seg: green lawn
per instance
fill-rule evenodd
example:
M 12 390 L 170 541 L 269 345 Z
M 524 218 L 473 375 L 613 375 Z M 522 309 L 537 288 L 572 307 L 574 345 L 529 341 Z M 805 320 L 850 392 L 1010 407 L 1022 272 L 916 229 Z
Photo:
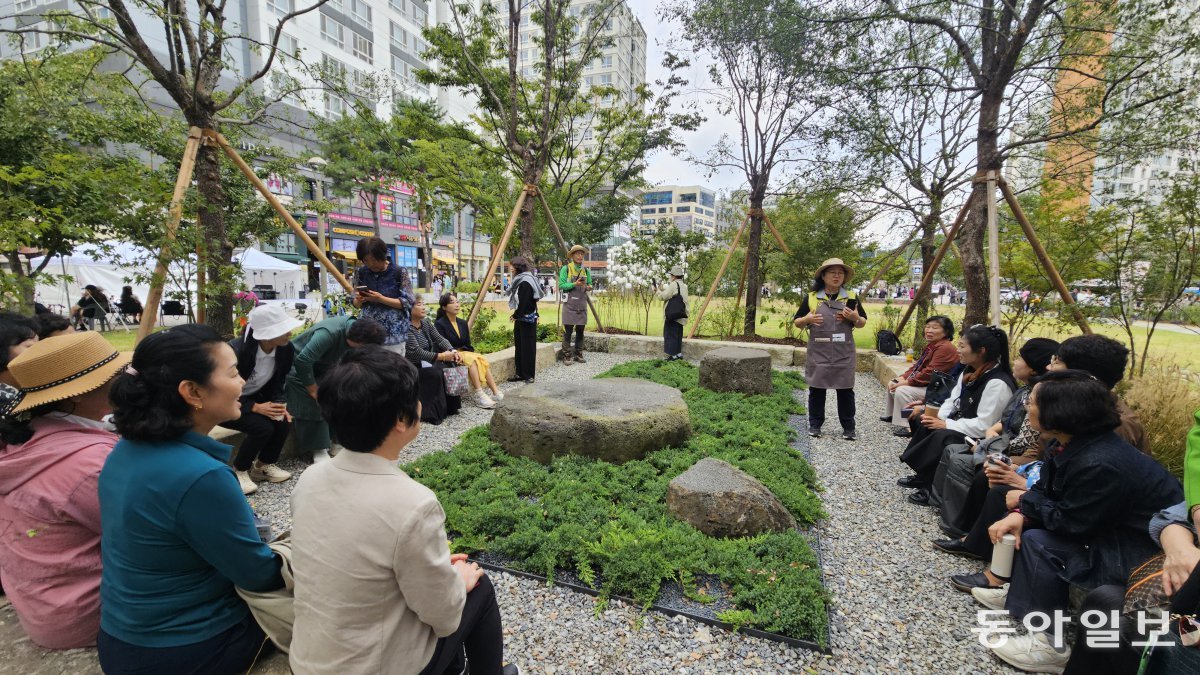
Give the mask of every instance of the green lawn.
M 632 299 L 601 294 L 594 299 L 605 325 L 655 336 L 662 336 L 663 302 L 652 300 L 648 309 L 649 327 L 645 328 L 646 306 Z M 1193 372 L 1200 371 L 1200 335 L 1166 330 L 1160 327 L 1154 335 L 1150 353 L 1151 360 L 1180 367 Z M 785 329 L 797 308 L 780 300 L 768 300 L 759 310 L 758 335 L 779 338 L 786 336 Z M 857 347 L 869 349 L 874 347 L 874 337 L 882 317 L 883 302 L 868 302 L 864 305 L 869 317 L 867 326 L 854 332 Z M 1023 338 L 1039 336 L 1061 340 L 1080 333 L 1075 326 L 1064 327 L 1049 321 L 1041 321 L 1024 333 Z M 716 316 L 730 316 L 726 310 L 733 301 L 729 298 L 715 298 L 706 312 L 705 325 L 699 334 L 715 337 L 717 333 L 712 322 Z M 111 331 L 104 334 L 119 350 L 132 350 L 136 331 Z M 559 324 L 559 303 L 545 300 L 538 306 L 542 324 Z M 1125 344 L 1129 341 L 1118 325 L 1092 322 L 1094 332 L 1112 337 Z M 495 310 L 498 316 L 492 323 L 493 330 L 506 324 L 509 311 L 506 302 L 489 302 L 484 305 Z M 957 324 L 961 322 L 964 311 L 962 306 L 939 305 L 936 311 L 950 317 Z M 693 297 L 690 304 L 690 315 L 696 317 L 704 297 Z M 1139 347 L 1144 342 L 1146 328 L 1135 328 Z M 912 337 L 911 326 L 905 330 L 906 341 Z M 596 324 L 592 318 L 588 330 L 596 330 Z M 895 305 L 903 311 L 905 305 Z M 741 333 L 739 320 L 737 334 Z M 798 330 L 792 335 L 801 336 Z

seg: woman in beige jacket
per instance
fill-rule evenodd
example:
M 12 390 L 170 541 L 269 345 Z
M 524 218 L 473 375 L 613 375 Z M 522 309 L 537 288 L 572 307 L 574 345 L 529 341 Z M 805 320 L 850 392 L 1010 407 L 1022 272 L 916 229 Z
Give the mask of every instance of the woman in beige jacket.
M 664 338 L 664 351 L 669 361 L 682 359 L 683 328 L 687 321 L 688 291 L 683 279 L 684 274 L 681 266 L 677 265 L 669 271 L 670 279 L 664 283 L 657 293 L 657 297 L 665 301 L 663 334 Z
M 420 422 L 416 368 L 401 355 L 373 346 L 350 351 L 318 384 L 318 402 L 324 415 L 345 450 L 329 462 L 313 465 L 300 477 L 291 499 L 293 518 L 292 542 L 296 616 L 289 665 L 296 674 L 323 673 L 350 675 L 361 673 L 440 674 L 461 658 L 464 647 L 472 673 L 516 675 L 516 666 L 502 666 L 503 646 L 500 614 L 493 587 L 478 565 L 448 551 L 444 513 L 434 493 L 396 467 L 401 450 L 419 434 Z

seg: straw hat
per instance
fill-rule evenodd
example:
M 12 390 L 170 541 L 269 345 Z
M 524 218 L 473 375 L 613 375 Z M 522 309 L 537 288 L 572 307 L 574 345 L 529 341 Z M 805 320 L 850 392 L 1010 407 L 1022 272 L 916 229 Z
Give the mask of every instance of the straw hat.
M 568 256 L 570 256 L 577 252 L 582 252 L 586 254 L 588 250 L 586 247 L 577 244 L 571 248 L 568 252 Z
M 253 337 L 260 341 L 268 341 L 289 334 L 295 329 L 303 324 L 303 322 L 288 315 L 281 305 L 264 305 L 253 308 L 247 317 L 249 326 L 253 332 Z
M 854 268 L 845 263 L 841 258 L 831 258 L 826 260 L 825 260 L 817 271 L 816 276 L 819 279 L 829 267 L 838 266 L 842 267 L 846 273 L 846 277 L 843 283 L 848 283 L 853 276 L 854 272 Z
M 38 342 L 23 352 L 9 363 L 9 371 L 21 390 L 23 397 L 19 404 L 12 409 L 11 414 L 27 411 L 40 406 L 88 393 L 101 387 L 124 369 L 131 361 L 133 352 L 119 352 L 96 331 L 50 337 Z

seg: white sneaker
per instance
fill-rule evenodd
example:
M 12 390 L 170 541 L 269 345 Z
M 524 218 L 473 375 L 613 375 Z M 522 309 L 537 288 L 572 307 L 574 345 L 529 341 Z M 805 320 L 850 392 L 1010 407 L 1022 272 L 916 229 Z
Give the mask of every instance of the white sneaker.
M 1004 583 L 1000 588 L 990 588 L 976 587 L 971 589 L 971 594 L 982 606 L 995 610 L 1004 610 L 1009 587 L 1009 583 Z
M 256 462 L 252 467 L 249 472 L 251 478 L 256 481 L 265 481 L 273 483 L 283 482 L 289 479 L 292 475 L 291 473 L 278 467 L 274 464 L 260 465 Z
M 1065 645 L 1063 651 L 1056 650 L 1051 644 L 1047 634 L 1039 631 L 1029 635 L 1019 636 L 1009 636 L 1003 644 L 992 648 L 993 653 L 1002 660 L 1016 668 L 1025 672 L 1062 674 L 1070 657 L 1071 649 Z
M 479 408 L 486 409 L 491 409 L 495 407 L 495 402 L 481 389 L 475 391 L 474 402 Z
M 505 396 L 502 390 L 497 389 L 489 395 L 493 401 L 498 402 L 502 401 Z
M 251 478 L 247 471 L 235 471 L 239 484 L 244 495 L 250 495 L 257 491 L 257 485 Z
M 330 454 L 329 449 L 320 449 L 313 451 L 313 464 L 315 464 L 327 461 L 331 458 Z

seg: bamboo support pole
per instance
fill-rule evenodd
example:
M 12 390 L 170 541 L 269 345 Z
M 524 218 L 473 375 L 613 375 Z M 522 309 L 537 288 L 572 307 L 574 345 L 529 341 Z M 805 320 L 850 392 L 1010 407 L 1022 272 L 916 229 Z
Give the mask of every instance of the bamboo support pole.
M 196 157 L 203 137 L 203 131 L 197 127 L 190 127 L 164 230 L 164 243 L 156 262 L 140 323 L 136 334 L 135 343 L 139 342 L 152 332 L 157 320 L 168 267 L 172 259 L 171 248 L 175 241 L 182 216 L 183 201 L 193 176 Z
M 750 220 L 749 214 L 747 215 L 738 230 L 720 267 L 707 295 L 687 336 L 688 340 L 693 338 L 701 322 L 705 312 L 716 290 L 731 259 Z
M 500 240 L 494 251 L 485 275 L 481 281 L 481 288 L 473 304 L 468 316 L 468 326 L 471 328 L 481 308 L 497 266 L 507 247 L 520 212 L 533 186 L 526 185 L 522 189 L 517 199 L 516 204 L 507 223 Z
M 996 193 L 998 174 L 997 170 L 989 170 L 986 174 L 987 196 L 987 225 L 989 280 L 989 302 L 991 309 L 993 326 L 1000 328 L 1002 323 L 1002 311 L 1000 291 L 999 232 L 996 199 Z
M 1084 334 L 1092 334 L 1093 332 L 1086 318 L 1082 313 L 1049 255 L 1038 238 L 1034 229 L 1026 216 L 1010 186 L 1001 178 L 998 182 L 999 187 L 1006 201 L 1023 230 L 1033 249 L 1036 256 L 1047 272 L 1063 300 L 1071 309 L 1077 322 Z
M 553 215 L 549 205 L 544 196 L 539 190 L 537 196 L 561 251 L 564 257 L 568 257 L 568 249 L 565 241 Z M 600 333 L 604 333 L 605 331 L 599 315 L 594 305 L 590 296 L 585 293 L 585 299 L 596 321 Z M 562 293 L 557 293 L 560 298 Z
M 925 270 L 923 276 L 921 284 L 913 299 L 909 304 L 895 331 L 896 335 L 901 335 L 919 300 L 931 287 L 933 278 L 947 251 L 950 247 L 966 219 L 973 202 L 973 197 L 968 197 L 959 212 L 944 241 L 937 251 L 929 269 Z
M 273 208 L 278 216 L 292 229 L 318 261 L 348 293 L 353 293 L 353 289 L 348 280 L 344 277 L 291 214 L 267 187 L 221 133 L 211 130 L 205 130 L 204 134 L 215 140 L 229 158 L 239 169 L 251 184 Z M 321 289 L 323 295 L 327 289 Z

